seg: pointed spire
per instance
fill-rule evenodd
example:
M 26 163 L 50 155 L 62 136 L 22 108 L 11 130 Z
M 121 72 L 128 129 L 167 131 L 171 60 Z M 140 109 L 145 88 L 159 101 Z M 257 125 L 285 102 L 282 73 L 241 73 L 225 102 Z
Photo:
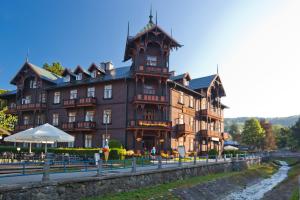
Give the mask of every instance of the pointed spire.
M 151 5 L 149 19 L 149 23 L 153 23 L 152 18 L 153 18 L 152 11 L 152 3 Z
M 127 39 L 129 36 L 129 28 L 130 24 L 128 20 L 127 34 Z
M 173 37 L 173 32 L 171 27 L 171 37 Z
M 217 76 L 219 73 L 219 67 L 217 63 Z
M 27 50 L 26 58 L 25 62 L 28 63 L 29 61 L 29 47 Z
M 157 26 L 157 12 L 156 10 L 156 15 L 155 20 L 156 22 L 155 23 Z

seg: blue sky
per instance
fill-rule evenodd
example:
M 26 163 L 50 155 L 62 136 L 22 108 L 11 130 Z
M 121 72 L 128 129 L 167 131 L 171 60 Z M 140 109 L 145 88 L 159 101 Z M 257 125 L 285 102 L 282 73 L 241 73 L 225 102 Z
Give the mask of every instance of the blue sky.
M 130 0 L 126 1 L 120 0 L 101 1 L 97 0 L 47 0 L 41 1 L 35 0 L 0 0 L 0 88 L 9 89 L 15 89 L 9 82 L 24 62 L 29 48 L 29 61 L 41 67 L 46 62 L 60 61 L 65 67 L 74 68 L 78 65 L 85 67 L 89 66 L 92 62 L 111 60 L 117 67 L 131 65 L 122 62 L 124 51 L 128 20 L 130 24 L 130 34 L 134 35 L 148 22 L 149 10 L 152 3 L 153 12 L 158 11 L 158 24 L 168 32 L 172 29 L 174 37 L 185 46 L 171 54 L 171 69 L 179 73 L 188 71 L 193 78 L 216 73 L 216 67 L 219 63 L 219 71 L 228 96 L 223 100 L 231 108 L 225 112 L 227 117 L 242 116 L 285 116 L 299 114 L 300 107 L 298 102 L 300 95 L 295 92 L 300 85 L 298 74 L 300 74 L 298 57 L 299 57 L 300 36 L 299 13 L 300 5 L 298 1 L 288 0 L 253 0 L 249 1 L 229 0 L 196 0 L 186 1 L 176 0 L 152 1 Z M 288 103 L 283 103 L 283 94 L 288 94 Z

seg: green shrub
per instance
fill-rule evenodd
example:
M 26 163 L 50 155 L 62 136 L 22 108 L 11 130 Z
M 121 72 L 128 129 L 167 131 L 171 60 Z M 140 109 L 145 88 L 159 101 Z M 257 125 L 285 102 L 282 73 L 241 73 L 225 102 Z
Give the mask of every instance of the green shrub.
M 214 156 L 218 155 L 218 151 L 216 149 L 212 149 L 208 151 L 208 155 L 210 156 Z
M 226 155 L 231 154 L 234 156 L 237 154 L 238 154 L 242 153 L 238 150 L 225 150 L 224 149 L 223 154 L 228 154 Z
M 109 153 L 109 160 L 119 160 L 120 158 L 119 151 L 116 149 L 111 149 Z
M 109 141 L 109 148 L 122 148 L 122 145 L 120 141 L 118 140 L 112 139 L 110 140 Z

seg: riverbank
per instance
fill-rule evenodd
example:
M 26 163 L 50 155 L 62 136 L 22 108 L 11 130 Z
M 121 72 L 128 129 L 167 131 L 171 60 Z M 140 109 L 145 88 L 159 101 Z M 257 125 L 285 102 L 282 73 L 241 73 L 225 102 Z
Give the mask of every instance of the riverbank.
M 273 160 L 279 159 L 287 162 L 291 168 L 288 173 L 288 177 L 286 179 L 271 190 L 265 194 L 263 200 L 274 200 L 272 199 L 284 200 L 288 199 L 293 200 L 299 200 L 298 177 L 300 174 L 300 158 L 276 158 Z
M 112 199 L 114 200 L 151 199 L 200 199 L 200 197 L 203 199 L 215 199 L 228 194 L 231 190 L 226 189 L 229 188 L 233 189 L 237 187 L 244 187 L 249 183 L 253 184 L 258 181 L 269 177 L 277 171 L 277 167 L 272 164 L 263 164 L 259 165 L 253 166 L 246 170 L 238 172 L 214 173 L 204 176 L 199 176 L 185 179 L 141 189 L 134 190 L 134 191 L 118 193 L 119 194 L 113 194 L 100 197 L 85 199 L 88 200 L 93 200 L 104 199 L 108 200 Z M 194 193 L 196 189 L 197 193 Z

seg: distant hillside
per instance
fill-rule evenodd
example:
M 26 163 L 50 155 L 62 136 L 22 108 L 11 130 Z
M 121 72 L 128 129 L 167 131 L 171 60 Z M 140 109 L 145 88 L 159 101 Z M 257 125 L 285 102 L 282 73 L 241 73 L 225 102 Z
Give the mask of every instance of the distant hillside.
M 300 115 L 296 115 L 294 116 L 284 117 L 266 118 L 269 122 L 270 121 L 273 125 L 276 124 L 288 127 L 294 125 L 296 121 L 297 121 L 300 116 Z M 243 124 L 246 120 L 250 119 L 250 117 L 239 117 L 235 118 L 225 118 L 224 122 L 225 128 L 226 131 L 227 129 L 231 124 L 235 123 L 239 124 Z M 263 118 L 257 117 L 258 119 L 262 119 Z

